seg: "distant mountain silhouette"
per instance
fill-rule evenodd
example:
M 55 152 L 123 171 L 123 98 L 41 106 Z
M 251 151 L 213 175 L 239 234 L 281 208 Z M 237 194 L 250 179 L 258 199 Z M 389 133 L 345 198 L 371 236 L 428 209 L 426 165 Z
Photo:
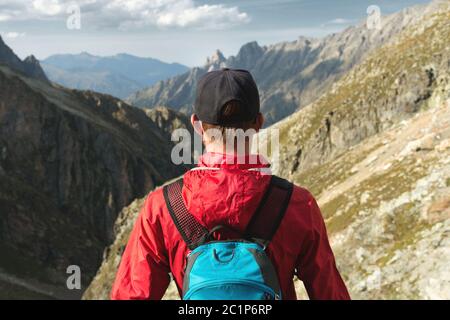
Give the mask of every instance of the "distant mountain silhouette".
M 112 95 L 120 98 L 124 98 L 128 96 L 133 92 L 162 80 L 183 73 L 189 68 L 177 63 L 166 63 L 156 59 L 148 58 L 142 58 L 127 54 L 118 54 L 114 56 L 102 57 L 83 52 L 79 54 L 63 54 L 53 55 L 42 61 L 42 65 L 50 80 L 60 84 L 69 88 L 85 90 L 91 90 Z

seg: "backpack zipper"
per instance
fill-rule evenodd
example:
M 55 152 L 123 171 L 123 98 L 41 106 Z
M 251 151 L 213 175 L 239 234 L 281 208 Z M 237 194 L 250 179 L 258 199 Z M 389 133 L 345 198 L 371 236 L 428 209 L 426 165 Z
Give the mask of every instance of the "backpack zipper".
M 245 280 L 231 280 L 226 282 L 226 284 L 235 284 L 244 285 L 259 289 L 264 292 L 268 293 L 276 300 L 280 300 L 280 295 L 275 293 L 273 289 L 266 285 L 260 284 L 256 282 Z M 223 280 L 215 280 L 213 281 L 208 281 L 202 284 L 197 284 L 197 285 L 190 288 L 189 289 L 186 294 L 183 298 L 183 300 L 186 300 L 196 292 L 204 288 L 216 286 L 221 284 L 225 284 Z

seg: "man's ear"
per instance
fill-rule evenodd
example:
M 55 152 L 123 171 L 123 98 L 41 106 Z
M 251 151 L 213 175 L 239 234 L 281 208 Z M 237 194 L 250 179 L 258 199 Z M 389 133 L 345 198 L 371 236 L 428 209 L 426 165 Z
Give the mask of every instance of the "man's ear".
M 263 126 L 265 120 L 263 114 L 261 113 L 259 113 L 256 119 L 256 126 L 255 130 L 258 132 Z
M 203 132 L 203 128 L 201 124 L 201 122 L 198 118 L 196 114 L 192 114 L 191 117 L 191 125 L 192 125 L 195 132 L 201 136 L 202 136 Z

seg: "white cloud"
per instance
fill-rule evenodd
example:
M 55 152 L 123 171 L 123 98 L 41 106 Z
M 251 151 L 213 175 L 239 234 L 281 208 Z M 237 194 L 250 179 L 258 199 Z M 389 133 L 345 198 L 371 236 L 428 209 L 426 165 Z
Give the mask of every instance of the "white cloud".
M 4 32 L 0 33 L 4 37 L 8 39 L 14 39 L 23 37 L 27 34 L 26 33 L 14 32 L 5 32 L 3 33 Z
M 245 23 L 250 20 L 248 14 L 240 11 L 238 7 L 219 4 L 196 5 L 194 0 L 80 0 L 76 1 L 70 0 L 0 0 L 0 21 L 35 19 L 41 20 L 58 19 L 65 20 L 68 16 L 66 10 L 70 4 L 79 4 L 83 26 L 90 26 L 98 28 L 117 28 L 122 29 L 139 28 L 145 26 L 156 26 L 162 28 L 168 28 L 172 27 L 206 29 L 222 29 Z
M 237 7 L 228 8 L 222 5 L 204 5 L 197 7 L 191 7 L 184 10 L 170 11 L 160 15 L 157 20 L 157 25 L 163 27 L 169 27 L 174 26 L 181 27 L 194 26 L 217 29 L 222 29 L 228 26 L 248 22 L 249 18 L 247 14 L 239 12 Z
M 64 11 L 63 10 L 63 4 L 58 0 L 36 0 L 32 1 L 32 6 L 37 13 L 43 15 L 54 16 L 59 14 Z
M 337 18 L 335 19 L 334 19 L 328 22 L 328 24 L 344 24 L 351 23 L 352 21 L 348 19 L 341 18 Z
M 343 18 L 335 18 L 335 19 L 328 21 L 322 24 L 321 23 L 321 28 L 338 27 L 338 26 L 343 27 L 345 27 L 345 25 L 348 25 L 354 22 L 354 20 L 347 19 Z

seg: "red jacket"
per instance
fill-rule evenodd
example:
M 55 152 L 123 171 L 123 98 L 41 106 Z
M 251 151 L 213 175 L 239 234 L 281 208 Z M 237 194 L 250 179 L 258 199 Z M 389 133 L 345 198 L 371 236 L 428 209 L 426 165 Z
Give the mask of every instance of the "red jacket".
M 287 211 L 274 237 L 266 250 L 277 271 L 284 299 L 297 299 L 293 282 L 294 274 L 302 280 L 311 299 L 350 299 L 349 295 L 337 269 L 332 251 L 329 244 L 324 222 L 317 204 L 312 195 L 305 189 L 295 186 Z M 148 196 L 133 229 L 121 262 L 111 294 L 111 299 L 161 299 L 169 285 L 169 273 L 172 273 L 178 288 L 182 288 L 185 259 L 189 251 L 176 228 L 166 207 L 161 187 Z M 230 155 L 207 153 L 200 160 L 199 167 L 209 167 L 198 170 L 191 170 L 184 175 L 183 197 L 187 208 L 199 221 L 209 229 L 219 224 L 226 224 L 239 231 L 243 232 L 265 191 L 270 179 L 270 173 L 265 172 L 269 166 L 264 160 L 255 165 L 241 164 L 233 158 L 235 164 L 229 164 Z M 220 168 L 220 170 L 211 170 L 207 168 Z

